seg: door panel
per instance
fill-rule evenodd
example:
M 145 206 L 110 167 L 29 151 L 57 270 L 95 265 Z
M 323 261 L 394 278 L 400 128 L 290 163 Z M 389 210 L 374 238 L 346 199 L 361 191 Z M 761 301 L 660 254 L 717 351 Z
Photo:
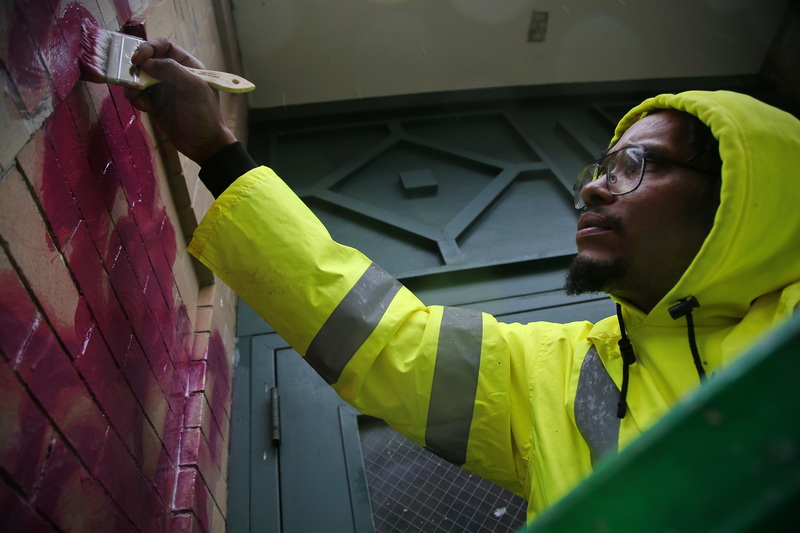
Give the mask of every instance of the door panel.
M 239 325 L 256 334 L 239 339 L 234 390 L 230 469 L 228 531 L 248 531 L 264 533 L 304 533 L 308 531 L 328 531 L 366 533 L 373 531 L 369 495 L 358 436 L 357 411 L 342 401 L 318 375 L 244 303 L 240 302 Z M 280 426 L 280 441 L 275 443 L 270 428 L 276 421 Z M 277 390 L 278 420 L 273 420 L 272 409 L 276 398 L 273 389 Z
M 281 440 L 280 451 L 282 531 L 286 533 L 303 533 L 311 531 L 366 532 L 372 531 L 369 497 L 357 437 L 356 411 L 343 402 L 327 384 L 291 348 L 276 351 L 277 381 L 280 393 Z
M 281 511 L 279 493 L 279 449 L 272 444 L 270 434 L 270 389 L 276 385 L 275 375 L 274 354 L 277 348 L 285 344 L 276 334 L 269 334 L 270 328 L 250 309 L 240 303 L 239 308 L 235 368 L 233 390 L 229 471 L 228 514 L 227 531 L 276 533 L 281 531 Z M 253 334 L 244 337 L 245 332 Z

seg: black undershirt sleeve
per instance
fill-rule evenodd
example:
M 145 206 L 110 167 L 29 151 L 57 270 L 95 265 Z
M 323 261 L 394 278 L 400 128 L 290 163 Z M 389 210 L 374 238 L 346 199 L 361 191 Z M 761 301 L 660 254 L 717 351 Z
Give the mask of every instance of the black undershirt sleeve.
M 208 158 L 199 172 L 199 177 L 215 198 L 219 197 L 237 178 L 258 166 L 253 160 L 241 142 L 237 141 L 227 146 Z

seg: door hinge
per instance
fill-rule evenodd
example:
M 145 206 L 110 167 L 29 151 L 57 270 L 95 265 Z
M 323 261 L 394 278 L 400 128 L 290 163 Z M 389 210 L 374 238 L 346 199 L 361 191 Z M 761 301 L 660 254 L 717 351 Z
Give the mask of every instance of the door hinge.
M 280 415 L 278 387 L 272 387 L 269 391 L 270 401 L 269 418 L 270 434 L 272 443 L 274 447 L 280 446 L 281 440 Z

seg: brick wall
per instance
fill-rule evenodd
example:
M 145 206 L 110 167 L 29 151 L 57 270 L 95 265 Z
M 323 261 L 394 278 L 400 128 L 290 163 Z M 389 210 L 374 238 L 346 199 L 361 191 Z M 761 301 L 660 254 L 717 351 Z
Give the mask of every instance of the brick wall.
M 213 68 L 238 72 L 236 45 L 219 37 L 233 35 L 227 2 L 220 0 L 6 0 L 0 7 L 0 74 L 4 80 L 0 110 L 0 430 L 0 529 L 7 531 L 225 531 L 231 369 L 235 315 L 235 296 L 185 252 L 187 238 L 214 199 L 197 179 L 197 167 L 159 139 L 144 116 L 130 106 L 119 87 L 81 82 L 78 61 L 81 22 L 87 18 L 112 31 L 134 23 L 149 36 L 170 36 Z M 225 116 L 241 138 L 246 110 L 242 98 L 223 96 Z

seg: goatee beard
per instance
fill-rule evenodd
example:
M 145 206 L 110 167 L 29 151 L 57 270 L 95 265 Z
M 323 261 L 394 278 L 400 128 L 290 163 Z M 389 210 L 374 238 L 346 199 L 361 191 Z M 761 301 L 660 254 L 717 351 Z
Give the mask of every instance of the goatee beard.
M 594 261 L 577 256 L 573 261 L 565 277 L 565 290 L 568 295 L 573 296 L 590 293 L 612 293 L 614 284 L 625 275 L 625 266 L 621 261 L 609 262 L 602 262 Z
M 604 262 L 588 259 L 579 255 L 573 261 L 565 277 L 565 290 L 568 295 L 573 296 L 590 293 L 613 293 L 613 287 L 627 275 L 627 262 L 621 259 Z M 594 212 L 602 216 L 613 231 L 617 233 L 622 233 L 622 222 L 620 218 L 601 207 L 585 207 L 586 211 Z

